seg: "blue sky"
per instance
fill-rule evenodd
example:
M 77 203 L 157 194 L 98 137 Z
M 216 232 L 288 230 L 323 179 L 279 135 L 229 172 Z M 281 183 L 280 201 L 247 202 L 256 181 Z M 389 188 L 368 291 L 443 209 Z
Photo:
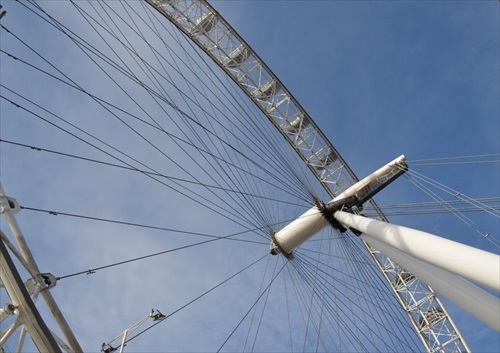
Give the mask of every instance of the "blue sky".
M 311 116 L 360 178 L 404 153 L 414 170 L 472 197 L 499 197 L 499 163 L 413 167 L 411 160 L 500 153 L 499 89 L 499 10 L 497 1 L 401 1 L 212 1 L 213 5 L 268 65 Z M 4 189 L 24 206 L 218 235 L 241 231 L 245 227 L 210 210 L 204 202 L 195 202 L 155 183 L 140 174 L 28 150 L 2 143 L 0 171 Z M 152 306 L 168 313 L 269 251 L 268 245 L 231 242 L 219 247 L 216 243 L 84 276 L 66 279 L 53 291 L 86 351 L 94 350 L 146 314 Z M 41 268 L 60 276 L 206 239 L 91 221 L 25 210 L 17 217 L 29 240 Z M 132 134 L 90 99 L 25 67 L 1 54 L 2 83 L 52 110 L 163 173 L 184 178 L 186 171 L 212 185 L 216 167 L 206 160 L 195 166 L 191 157 L 200 155 L 186 147 L 186 153 L 160 133 L 148 131 L 150 140 L 163 154 Z M 222 292 L 179 313 L 130 344 L 131 351 L 216 350 L 263 286 L 281 262 L 275 261 L 241 277 Z M 0 22 L 49 57 L 82 86 L 133 113 L 143 113 L 78 50 L 44 23 L 29 16 L 15 1 L 2 2 L 8 13 Z M 117 163 L 115 160 L 1 100 L 1 139 Z M 451 215 L 393 217 L 390 221 L 418 228 L 498 253 L 483 237 Z M 446 306 L 473 351 L 494 352 L 500 349 L 498 334 L 445 300 Z M 403 177 L 377 196 L 379 205 L 431 201 Z M 284 349 L 276 337 L 285 336 L 282 317 L 274 322 L 264 315 L 261 332 L 247 331 L 259 337 L 256 349 Z M 268 223 L 286 224 L 286 220 L 311 206 L 306 201 L 295 207 L 262 202 L 259 208 Z M 89 30 L 86 21 L 56 1 L 44 1 L 40 4 L 94 39 L 104 51 L 106 46 Z M 2 49 L 30 60 L 62 78 L 3 31 L 0 36 Z M 475 214 L 469 216 L 498 239 L 499 219 Z M 295 157 L 284 151 L 302 180 L 307 180 L 316 195 L 325 197 Z M 129 88 L 153 116 L 160 114 L 153 99 L 135 87 Z M 268 306 L 256 309 L 278 315 L 283 301 L 271 296 Z M 228 207 L 245 217 L 256 208 L 226 200 Z M 171 99 L 189 114 L 201 116 L 200 110 L 189 111 L 183 99 L 170 87 Z M 247 332 L 241 329 L 226 348 L 239 347 Z M 257 185 L 251 188 L 271 197 L 277 190 Z M 177 134 L 181 129 L 168 120 L 161 125 L 168 131 Z M 219 204 L 206 189 L 187 186 Z M 155 60 L 145 46 L 139 47 L 146 58 Z M 229 169 L 227 185 L 233 185 L 234 171 Z M 24 102 L 31 109 L 49 118 L 41 109 Z M 15 96 L 2 88 L 2 94 L 14 100 Z M 141 130 L 142 125 L 131 119 L 129 123 Z M 180 89 L 189 90 L 181 81 Z M 250 239 L 265 241 L 256 235 Z

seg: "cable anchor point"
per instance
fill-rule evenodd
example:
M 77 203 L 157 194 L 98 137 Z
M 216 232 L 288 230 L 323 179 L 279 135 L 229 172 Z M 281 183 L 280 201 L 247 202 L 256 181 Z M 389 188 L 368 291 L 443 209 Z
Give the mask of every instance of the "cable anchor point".
M 1 19 L 6 15 L 7 11 L 6 12 L 5 10 L 1 12 L 0 15 L 0 19 Z M 0 11 L 2 7 L 3 7 L 0 3 Z

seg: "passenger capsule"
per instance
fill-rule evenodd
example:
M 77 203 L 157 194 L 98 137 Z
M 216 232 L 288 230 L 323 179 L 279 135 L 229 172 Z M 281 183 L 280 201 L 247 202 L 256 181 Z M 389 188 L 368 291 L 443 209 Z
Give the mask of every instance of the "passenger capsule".
M 404 270 L 399 273 L 394 282 L 395 286 L 398 287 L 401 285 L 405 284 L 405 285 L 412 281 L 415 277 L 414 275 Z
M 424 316 L 419 319 L 419 328 L 421 329 L 429 327 L 433 327 L 435 325 L 445 317 L 445 315 L 442 309 L 434 307 L 435 308 L 430 308 L 422 315 Z
M 298 132 L 309 125 L 309 119 L 305 117 L 302 113 L 300 113 L 288 124 L 290 124 L 286 129 L 287 132 L 297 133 Z
M 225 60 L 224 64 L 226 67 L 233 68 L 237 67 L 241 65 L 245 62 L 249 55 L 249 50 L 242 44 L 241 44 L 229 54 L 228 58 Z
M 194 26 L 191 31 L 194 34 L 209 33 L 214 27 L 217 21 L 217 18 L 215 14 L 211 12 L 209 12 L 204 14 L 197 20 L 195 25 Z
M 270 79 L 269 81 L 254 90 L 252 94 L 256 99 L 269 99 L 273 96 L 274 96 L 277 90 L 277 84 L 275 80 L 274 79 Z
M 338 157 L 336 153 L 332 151 L 328 152 L 330 153 L 326 153 L 321 156 L 317 157 L 317 161 L 315 164 L 316 169 L 324 169 L 328 166 L 337 161 Z

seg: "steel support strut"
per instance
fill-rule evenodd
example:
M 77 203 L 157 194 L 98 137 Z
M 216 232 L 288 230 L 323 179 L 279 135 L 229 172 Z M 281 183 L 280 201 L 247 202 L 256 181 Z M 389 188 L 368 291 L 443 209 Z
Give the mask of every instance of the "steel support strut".
M 333 214 L 336 210 L 355 207 L 361 208 L 364 203 L 406 171 L 405 156 L 402 155 L 368 176 L 356 183 L 340 194 L 327 204 L 324 204 L 318 201 L 316 205 L 281 230 L 272 235 L 271 254 L 283 253 L 290 256 L 293 251 L 308 239 L 330 224 L 341 231 L 345 231 L 341 224 L 334 219 Z
M 25 325 L 33 341 L 40 352 L 61 352 L 60 348 L 41 317 L 24 285 L 3 241 L 0 238 L 0 276 L 7 292 L 18 314 L 19 323 Z
M 405 227 L 387 223 L 341 211 L 336 211 L 333 217 L 347 227 L 356 229 L 363 240 L 383 253 L 425 282 L 441 294 L 494 329 L 500 332 L 500 302 L 498 298 L 469 282 L 465 278 L 493 289 L 498 292 L 500 287 L 500 256 L 424 232 Z
M 365 202 L 406 171 L 405 157 L 401 156 L 360 181 L 336 197 L 326 205 L 319 203 L 294 221 L 272 236 L 271 254 L 281 253 L 291 258 L 293 250 L 329 224 L 343 232 L 349 229 L 366 242 L 430 285 L 443 295 L 494 329 L 500 332 L 500 304 L 497 298 L 466 280 L 467 279 L 499 292 L 500 288 L 500 256 L 424 232 L 352 214 L 352 208 L 361 209 Z
M 346 212 L 338 211 L 334 213 L 335 219 L 345 226 L 355 229 L 363 234 L 362 239 L 373 245 L 373 240 L 377 240 L 395 248 L 407 254 L 416 258 L 494 290 L 500 293 L 500 256 L 496 254 L 479 249 L 415 229 L 383 222 Z
M 14 216 L 20 209 L 15 199 L 7 197 L 0 182 L 0 213 L 4 216 L 19 247 L 19 252 L 15 252 L 21 256 L 20 260 L 23 265 L 27 266 L 27 270 L 33 277 L 36 286 L 39 286 L 40 292 L 49 309 L 62 332 L 67 340 L 69 345 L 75 353 L 83 352 L 77 340 L 58 306 L 49 289 L 55 286 L 55 277 L 50 274 L 45 274 L 41 273 L 24 236 Z M 30 301 L 33 305 L 33 301 L 30 298 Z M 2 238 L 7 238 L 2 234 Z M 26 290 L 24 284 L 21 285 Z M 44 350 L 52 352 L 54 350 Z M 48 334 L 53 337 L 51 333 Z M 28 330 L 30 334 L 32 332 Z

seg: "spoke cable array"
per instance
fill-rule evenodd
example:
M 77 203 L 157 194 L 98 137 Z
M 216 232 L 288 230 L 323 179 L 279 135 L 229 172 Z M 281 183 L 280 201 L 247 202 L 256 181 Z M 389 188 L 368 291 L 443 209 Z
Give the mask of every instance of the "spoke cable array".
M 414 166 L 433 166 L 440 165 L 438 166 L 447 165 L 464 165 L 471 164 L 494 163 L 500 163 L 500 159 L 492 159 L 500 157 L 500 154 L 482 154 L 480 155 L 459 156 L 449 157 L 442 157 L 438 158 L 422 159 L 408 160 L 407 162 Z
M 494 198 L 475 199 L 468 196 L 414 170 L 410 170 L 404 177 L 419 189 L 433 199 L 436 205 L 442 206 L 444 209 L 453 214 L 465 224 L 470 227 L 497 248 L 500 248 L 500 240 L 484 229 L 470 218 L 463 214 L 462 210 L 455 207 L 455 205 L 464 203 L 471 206 L 464 209 L 467 211 L 473 211 L 478 210 L 496 218 L 500 218 L 500 210 L 498 206 L 491 206 L 487 203 L 498 203 L 498 199 Z M 427 184 L 457 199 L 456 201 L 446 201 L 434 191 L 430 189 Z
M 480 235 L 485 239 L 494 245 L 498 248 L 500 248 L 500 240 L 496 238 L 491 237 L 489 232 L 488 232 L 481 227 L 475 222 L 468 217 L 463 214 L 458 210 L 444 202 L 440 196 L 430 189 L 419 180 L 415 180 L 414 178 L 407 179 L 414 184 L 418 188 L 428 195 L 443 206 L 449 209 L 451 213 L 452 213 L 465 224 L 472 228 L 476 232 Z M 491 214 L 491 211 L 495 210 L 488 206 L 488 211 L 482 210 Z M 471 199 L 466 201 L 470 202 L 474 200 Z
M 22 206 L 24 210 L 165 232 L 183 238 L 183 245 L 167 244 L 175 237 L 165 237 L 165 250 L 58 277 L 62 279 L 190 249 L 207 279 L 200 278 L 192 299 L 172 310 L 165 318 L 128 339 L 127 343 L 194 304 L 213 296 L 221 303 L 240 300 L 239 295 L 224 292 L 234 278 L 247 291 L 238 310 L 226 319 L 232 327 L 214 338 L 217 343 L 203 349 L 264 351 L 271 341 L 276 349 L 295 351 L 415 351 L 423 348 L 413 330 L 419 329 L 428 340 L 424 345 L 429 350 L 442 349 L 441 337 L 432 337 L 434 327 L 425 320 L 427 314 L 441 305 L 433 292 L 417 279 L 403 276 L 406 272 L 374 249 L 367 253 L 364 245 L 351 233 L 328 229 L 296 251 L 291 259 L 268 256 L 271 233 L 285 225 L 319 200 L 326 200 L 354 183 L 355 176 L 325 137 L 282 84 L 236 33 L 221 31 L 226 25 L 215 11 L 202 2 L 149 0 L 145 2 L 70 1 L 61 6 L 81 22 L 71 28 L 66 20 L 50 13 L 50 5 L 29 0 L 18 4 L 46 27 L 51 38 L 59 36 L 79 59 L 82 71 L 89 70 L 100 79 L 97 84 L 60 59 L 51 48 L 30 44 L 28 34 L 16 33 L 0 25 L 14 49 L 6 45 L 0 49 L 3 63 L 31 73 L 46 84 L 65 92 L 71 104 L 87 103 L 85 114 L 67 113 L 51 101 L 18 89 L 15 83 L 2 81 L 0 97 L 15 114 L 47 128 L 56 138 L 43 144 L 1 137 L 0 143 L 25 157 L 29 148 L 40 153 L 29 154 L 43 163 L 51 156 L 72 166 L 76 163 L 137 179 L 168 201 L 173 193 L 189 203 L 193 226 L 173 227 L 154 226 L 149 223 L 124 221 L 75 213 Z M 495 199 L 472 199 L 413 171 L 410 180 L 429 193 L 420 180 L 431 184 L 456 197 L 456 202 L 435 201 L 461 215 L 455 206 L 466 204 L 499 217 Z M 214 257 L 226 260 L 217 270 L 231 269 L 231 273 L 211 277 L 206 250 L 210 243 L 221 247 Z M 443 319 L 442 338 L 456 341 L 447 351 L 458 351 L 464 347 L 452 325 Z M 199 210 L 210 217 L 206 230 L 195 232 Z M 68 150 L 57 146 L 60 135 L 74 143 Z M 226 253 L 227 244 L 241 246 L 240 254 Z M 375 204 L 365 210 L 383 218 Z M 222 69 L 205 54 L 208 50 L 211 57 L 225 63 Z M 387 205 L 394 209 L 408 209 L 412 205 Z M 167 13 L 174 17 L 173 24 L 166 22 L 163 16 Z M 166 213 L 164 225 L 177 220 Z M 442 161 L 420 160 L 416 163 L 446 163 Z M 249 268 L 262 272 L 251 278 Z M 461 218 L 472 227 L 479 228 L 467 218 Z M 211 231 L 216 224 L 225 231 Z M 265 114 L 273 116 L 273 128 Z M 399 303 L 405 307 L 406 314 L 399 310 Z M 238 88 L 251 91 L 250 97 Z M 210 239 L 198 242 L 200 236 Z M 392 289 L 397 296 L 387 295 Z M 117 131 L 108 131 L 111 124 Z

